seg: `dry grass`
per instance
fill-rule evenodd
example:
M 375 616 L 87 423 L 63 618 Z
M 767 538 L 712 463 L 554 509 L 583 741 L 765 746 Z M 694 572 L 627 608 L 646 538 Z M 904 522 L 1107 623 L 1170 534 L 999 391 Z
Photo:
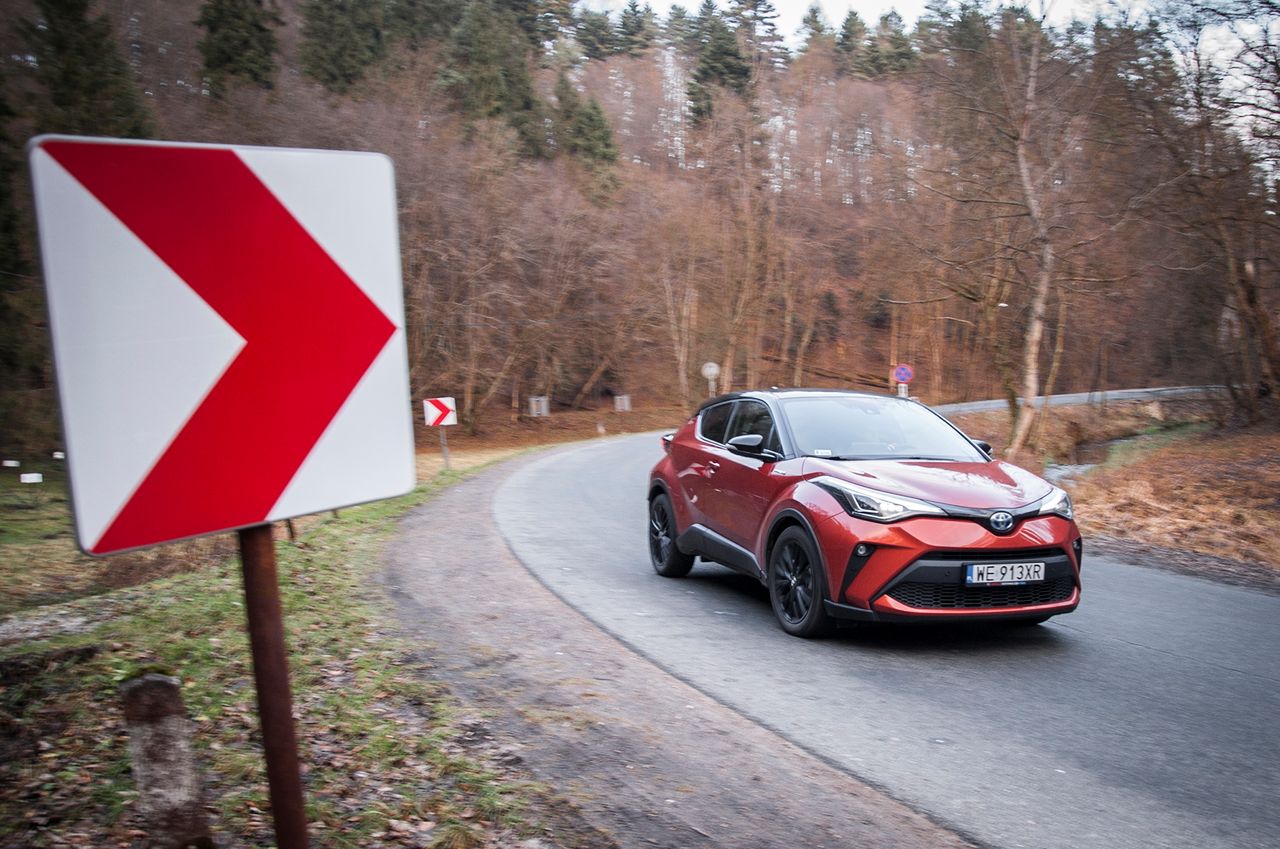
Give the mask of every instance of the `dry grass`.
M 1076 407 L 1050 408 L 1047 415 L 1041 416 L 1029 448 L 1015 462 L 1034 471 L 1041 472 L 1046 463 L 1071 464 L 1081 462 L 1080 453 L 1083 447 L 1144 433 L 1154 433 L 1187 423 L 1216 421 L 1220 413 L 1212 404 L 1201 401 L 1175 401 L 1111 404 L 1104 407 Z M 956 415 L 949 418 L 970 436 L 991 443 L 998 455 L 1002 454 L 1010 436 L 1010 421 L 1005 411 Z
M 1078 511 L 1079 522 L 1086 534 L 1097 534 L 1256 563 L 1280 570 L 1280 432 L 1213 431 L 1194 433 L 1147 450 L 1123 452 L 1071 487 Z
M 1037 444 L 1016 462 L 1039 472 L 1046 463 L 1072 463 L 1094 461 L 1089 448 L 1135 435 L 1140 438 L 1112 447 L 1101 466 L 1067 485 L 1077 505 L 1077 518 L 1085 534 L 1256 563 L 1280 570 L 1280 433 L 1216 427 L 1221 412 L 1205 401 L 1113 404 L 1106 408 L 1054 408 L 1044 420 Z M 952 420 L 970 435 L 989 441 L 999 451 L 1008 440 L 1009 422 L 1004 412 L 958 415 Z
M 6 588 L 0 599 L 0 616 L 26 609 L 142 584 L 167 576 L 213 567 L 236 553 L 236 535 L 224 533 L 99 559 L 88 557 L 77 549 L 71 525 L 65 478 L 58 470 L 50 470 L 42 487 L 19 487 L 16 483 L 0 481 L 0 584 Z M 485 448 L 467 447 L 451 450 L 451 469 L 461 472 L 516 454 L 519 448 L 509 445 Z M 417 481 L 432 481 L 444 468 L 438 449 L 417 455 Z M 324 517 L 308 516 L 293 521 L 295 532 L 303 532 Z M 283 522 L 276 532 L 278 539 L 288 534 Z

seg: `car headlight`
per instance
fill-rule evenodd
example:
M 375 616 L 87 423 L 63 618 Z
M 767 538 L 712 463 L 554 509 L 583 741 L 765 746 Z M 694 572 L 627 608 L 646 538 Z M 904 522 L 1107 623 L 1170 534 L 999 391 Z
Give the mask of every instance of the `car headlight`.
M 832 494 L 850 515 L 878 522 L 887 523 L 918 515 L 946 516 L 942 508 L 927 502 L 898 495 L 893 495 L 862 487 L 840 479 L 824 475 L 811 479 L 813 483 Z
M 1040 503 L 1039 515 L 1057 515 L 1069 520 L 1073 518 L 1073 506 L 1069 494 L 1063 489 L 1055 488 L 1053 492 Z

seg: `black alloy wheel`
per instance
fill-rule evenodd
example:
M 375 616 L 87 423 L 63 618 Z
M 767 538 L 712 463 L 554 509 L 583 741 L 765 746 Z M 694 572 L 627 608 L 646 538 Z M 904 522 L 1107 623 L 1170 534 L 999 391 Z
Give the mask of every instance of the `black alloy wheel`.
M 654 570 L 660 575 L 666 577 L 682 577 L 688 574 L 693 565 L 694 557 L 681 552 L 675 543 L 676 531 L 676 524 L 670 500 L 666 494 L 658 494 L 650 500 L 648 533 L 650 557 Z
M 781 626 L 787 633 L 801 637 L 817 636 L 826 630 L 829 621 L 824 608 L 825 588 L 820 561 L 815 547 L 807 532 L 798 526 L 784 531 L 775 544 L 769 562 L 768 584 L 771 603 Z

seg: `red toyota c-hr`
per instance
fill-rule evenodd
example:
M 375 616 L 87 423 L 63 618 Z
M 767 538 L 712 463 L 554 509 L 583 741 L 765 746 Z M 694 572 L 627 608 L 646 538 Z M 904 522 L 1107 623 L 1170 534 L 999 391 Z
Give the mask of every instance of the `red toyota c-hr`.
M 974 441 L 926 406 L 905 398 L 844 391 L 774 390 L 737 393 L 709 400 L 676 433 L 663 437 L 666 454 L 652 471 L 649 488 L 649 549 L 654 570 L 667 578 L 687 575 L 696 555 L 754 577 L 767 586 L 775 614 L 786 632 L 804 637 L 820 634 L 835 620 L 870 621 L 1007 620 L 1032 624 L 1075 609 L 1079 602 L 1082 543 L 1067 492 L 1016 466 L 991 458 L 988 445 Z

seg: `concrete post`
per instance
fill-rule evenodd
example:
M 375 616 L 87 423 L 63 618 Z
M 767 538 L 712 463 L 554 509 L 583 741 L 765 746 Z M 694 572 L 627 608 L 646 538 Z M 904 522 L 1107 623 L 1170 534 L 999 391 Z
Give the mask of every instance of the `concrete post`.
M 147 673 L 124 682 L 120 687 L 129 738 L 128 742 L 135 782 L 139 793 L 139 809 L 146 821 L 149 834 L 147 845 L 153 849 L 215 849 L 204 808 L 203 789 L 191 743 L 191 724 L 187 718 L 178 678 L 156 673 Z

